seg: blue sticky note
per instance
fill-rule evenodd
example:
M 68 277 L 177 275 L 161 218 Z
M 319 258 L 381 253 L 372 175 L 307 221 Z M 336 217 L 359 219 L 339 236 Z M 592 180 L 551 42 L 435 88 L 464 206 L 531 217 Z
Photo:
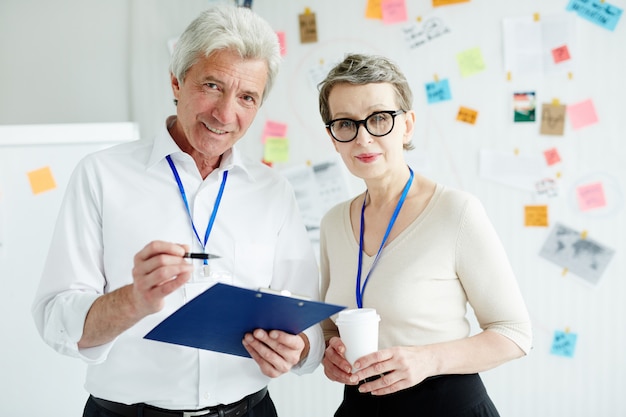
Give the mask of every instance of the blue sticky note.
M 577 338 L 577 334 L 557 330 L 555 331 L 550 353 L 555 355 L 573 358 L 576 345 Z
M 575 11 L 580 17 L 600 26 L 612 31 L 614 30 L 621 16 L 622 11 L 619 7 L 595 0 L 570 0 L 566 8 L 567 11 Z
M 426 83 L 425 86 L 427 97 L 427 102 L 430 104 L 448 100 L 451 100 L 451 94 L 448 80 L 446 79 L 439 81 Z

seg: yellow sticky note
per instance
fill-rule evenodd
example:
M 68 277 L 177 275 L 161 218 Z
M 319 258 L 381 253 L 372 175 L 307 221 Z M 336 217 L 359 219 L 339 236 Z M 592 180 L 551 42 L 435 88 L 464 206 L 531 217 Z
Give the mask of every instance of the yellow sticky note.
M 383 17 L 382 8 L 382 0 L 368 0 L 365 13 L 365 17 L 371 19 L 381 19 L 381 21 Z
M 531 206 L 525 206 L 525 226 L 531 226 L 548 227 L 548 205 L 533 205 Z
M 48 167 L 44 167 L 39 169 L 31 171 L 27 173 L 33 194 L 37 194 L 57 188 L 56 187 L 56 183 L 53 176 L 51 169 Z
M 284 138 L 274 138 L 270 137 L 266 139 L 264 149 L 264 153 L 263 160 L 270 162 L 284 162 L 288 161 L 289 151 L 289 143 L 288 139 Z
M 479 47 L 475 47 L 462 52 L 457 54 L 457 59 L 461 74 L 462 77 L 466 77 L 480 72 L 485 70 L 485 64 L 483 60 L 482 53 Z
M 476 120 L 478 113 L 477 111 L 472 109 L 461 106 L 459 109 L 456 120 L 468 123 L 474 125 L 476 122 Z

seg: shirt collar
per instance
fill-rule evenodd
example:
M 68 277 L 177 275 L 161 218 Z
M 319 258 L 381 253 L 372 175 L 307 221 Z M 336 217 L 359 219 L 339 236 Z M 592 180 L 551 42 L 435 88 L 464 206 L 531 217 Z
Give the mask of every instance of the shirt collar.
M 150 169 L 165 159 L 167 155 L 183 154 L 183 152 L 172 138 L 166 126 L 173 120 L 171 115 L 158 131 L 154 139 L 152 150 L 147 162 L 146 169 Z M 234 146 L 223 154 L 218 171 L 230 170 L 229 171 L 235 170 L 236 171 L 240 169 L 249 179 L 254 180 L 254 177 L 248 168 L 240 151 Z

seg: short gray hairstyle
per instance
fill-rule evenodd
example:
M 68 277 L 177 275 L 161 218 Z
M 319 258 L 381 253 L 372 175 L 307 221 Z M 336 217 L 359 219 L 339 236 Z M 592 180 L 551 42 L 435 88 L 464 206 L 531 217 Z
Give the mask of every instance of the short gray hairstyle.
M 201 56 L 207 57 L 217 50 L 227 49 L 236 51 L 243 59 L 261 59 L 267 63 L 268 73 L 262 99 L 265 100 L 275 81 L 281 60 L 280 49 L 277 35 L 268 22 L 247 8 L 221 4 L 206 10 L 191 22 L 179 38 L 172 54 L 170 65 L 170 71 L 182 85 L 189 68 L 194 65 Z
M 373 83 L 390 83 L 396 93 L 396 100 L 400 109 L 407 111 L 412 109 L 413 101 L 413 94 L 405 76 L 397 64 L 388 58 L 379 55 L 357 54 L 347 54 L 342 61 L 330 70 L 325 79 L 318 84 L 319 94 L 319 109 L 322 120 L 325 124 L 331 121 L 332 116 L 329 106 L 329 97 L 334 85 L 345 83 L 356 85 L 363 85 Z M 407 150 L 414 149 L 413 145 L 409 142 L 403 147 Z

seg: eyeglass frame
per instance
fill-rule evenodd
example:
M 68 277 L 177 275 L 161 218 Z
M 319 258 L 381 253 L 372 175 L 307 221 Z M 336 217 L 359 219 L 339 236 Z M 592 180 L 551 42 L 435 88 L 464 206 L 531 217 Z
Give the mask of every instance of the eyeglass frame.
M 378 111 L 371 114 L 364 119 L 360 120 L 355 120 L 348 118 L 340 118 L 334 119 L 328 122 L 325 126 L 334 140 L 341 143 L 348 143 L 354 140 L 358 135 L 359 129 L 362 124 L 366 131 L 371 135 L 375 137 L 382 137 L 387 135 L 391 133 L 395 126 L 395 117 L 400 114 L 406 113 L 407 110 L 399 109 L 394 111 L 390 110 Z M 378 135 L 370 132 L 367 126 L 367 121 L 372 117 L 382 113 L 389 114 L 392 118 L 392 122 L 391 127 L 389 131 L 383 134 Z M 335 136 L 331 127 L 334 122 L 345 120 L 355 123 L 356 127 L 355 133 L 353 138 L 348 140 L 341 140 L 336 137 Z

